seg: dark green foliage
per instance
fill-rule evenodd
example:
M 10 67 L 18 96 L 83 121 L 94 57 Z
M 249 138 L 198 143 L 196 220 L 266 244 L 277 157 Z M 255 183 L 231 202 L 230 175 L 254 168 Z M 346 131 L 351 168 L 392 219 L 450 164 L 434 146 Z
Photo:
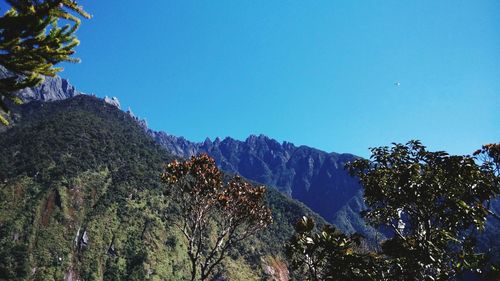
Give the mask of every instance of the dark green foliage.
M 378 257 L 373 254 L 361 253 L 361 237 L 357 235 L 348 236 L 341 233 L 331 226 L 327 225 L 320 231 L 315 231 L 315 225 L 312 219 L 305 217 L 298 221 L 295 227 L 296 233 L 290 240 L 287 249 L 287 254 L 292 269 L 308 280 L 360 280 L 378 280 L 382 279 L 382 271 L 379 265 Z
M 164 164 L 174 159 L 158 146 L 143 131 L 130 116 L 96 98 L 85 96 L 79 96 L 68 100 L 49 103 L 31 103 L 15 108 L 15 114 L 20 116 L 13 127 L 0 134 L 0 221 L 0 280 L 13 280 L 13 275 L 20 280 L 32 279 L 61 280 L 70 275 L 81 280 L 184 280 L 189 274 L 189 265 L 182 245 L 171 241 L 181 241 L 181 234 L 173 226 L 176 209 L 164 195 L 160 177 Z M 275 190 L 268 190 L 266 197 L 276 221 L 261 234 L 236 246 L 237 253 L 232 253 L 221 267 L 222 275 L 232 280 L 258 280 L 265 277 L 262 267 L 268 256 L 282 260 L 284 243 L 292 233 L 292 222 L 305 214 L 312 215 L 303 205 L 285 197 Z M 83 243 L 84 232 L 88 239 L 88 245 Z
M 294 232 L 294 225 L 304 214 L 304 210 L 308 208 L 305 205 L 290 198 L 283 196 L 277 189 L 268 188 L 266 199 L 272 211 L 274 223 L 270 225 L 256 236 L 261 240 L 266 241 L 287 241 L 292 233 Z M 275 243 L 272 243 L 263 245 L 264 249 L 274 254 L 279 254 L 280 250 Z M 317 214 L 312 212 L 307 214 L 307 215 L 315 220 L 319 226 L 326 224 L 325 220 Z
M 497 221 L 488 225 L 493 228 L 487 235 L 477 235 L 484 229 L 488 215 L 498 220 L 495 202 L 499 191 L 500 144 L 485 145 L 472 156 L 451 156 L 444 152 L 429 152 L 419 141 L 412 141 L 406 144 L 395 144 L 391 147 L 373 148 L 371 160 L 359 159 L 347 166 L 352 174 L 358 176 L 365 189 L 364 194 L 368 209 L 363 215 L 372 226 L 385 229 L 389 238 L 382 242 L 381 249 L 372 255 L 362 254 L 354 250 L 352 246 L 357 244 L 357 238 L 345 236 L 328 227 L 317 233 L 313 233 L 314 225 L 312 220 L 305 218 L 297 225 L 295 236 L 291 238 L 288 254 L 294 269 L 310 280 L 454 280 L 458 278 L 466 278 L 474 272 L 481 273 L 484 278 L 493 278 L 498 272 L 498 264 L 495 264 L 495 248 L 490 248 L 486 255 L 478 251 L 478 236 L 484 249 L 494 245 L 495 228 Z
M 7 279 L 11 279 L 27 277 L 29 273 L 29 264 L 26 258 L 28 255 L 28 250 L 27 245 L 23 244 L 18 245 L 14 245 L 9 243 L 4 243 L 0 251 L 0 256 L 4 258 L 0 262 L 0 276 L 3 276 Z
M 392 278 L 407 280 L 446 280 L 457 276 L 465 270 L 485 270 L 485 256 L 476 253 L 476 239 L 478 231 L 483 230 L 489 210 L 485 204 L 499 193 L 498 178 L 491 165 L 478 165 L 473 157 L 465 156 L 451 156 L 444 152 L 429 152 L 419 141 L 411 141 L 405 145 L 396 143 L 391 147 L 381 147 L 372 149 L 371 161 L 360 159 L 350 165 L 351 172 L 359 177 L 365 189 L 365 199 L 369 208 L 364 217 L 375 227 L 387 227 L 393 235 L 382 246 L 383 252 L 393 265 L 388 271 L 393 273 Z
M 0 159 L 0 176 L 6 178 L 11 177 L 24 173 L 28 176 L 36 178 L 38 182 L 48 183 L 62 177 L 72 177 L 83 171 L 106 167 L 113 172 L 113 181 L 117 183 L 134 181 L 135 184 L 150 184 L 159 182 L 156 178 L 161 170 L 162 164 L 172 159 L 151 140 L 144 135 L 142 129 L 136 125 L 132 119 L 113 106 L 104 103 L 93 97 L 77 97 L 68 101 L 48 103 L 30 103 L 18 109 L 23 118 L 17 126 L 0 135 L 0 153 L 5 156 Z M 142 177 L 150 181 L 146 183 L 142 182 Z

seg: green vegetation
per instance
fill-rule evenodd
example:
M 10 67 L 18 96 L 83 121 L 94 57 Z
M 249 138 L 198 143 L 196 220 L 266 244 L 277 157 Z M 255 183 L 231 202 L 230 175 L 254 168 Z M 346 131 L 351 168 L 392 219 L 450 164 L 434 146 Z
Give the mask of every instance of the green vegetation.
M 0 65 L 6 68 L 11 76 L 0 79 L 0 122 L 6 125 L 10 122 L 2 115 L 9 112 L 8 100 L 17 104 L 21 102 L 15 95 L 15 91 L 28 87 L 35 86 L 43 80 L 42 75 L 53 76 L 62 69 L 53 67 L 58 63 L 65 61 L 77 63 L 78 59 L 71 57 L 74 53 L 74 48 L 80 43 L 74 34 L 80 23 L 79 17 L 91 18 L 75 1 L 65 0 L 32 1 L 24 0 L 6 0 L 10 8 L 0 19 Z M 58 26 L 62 22 L 66 22 L 65 26 Z
M 0 238 L 0 280 L 61 280 L 63 276 L 91 280 L 184 280 L 190 278 L 190 265 L 182 234 L 173 224 L 180 213 L 165 194 L 165 185 L 159 180 L 165 164 L 175 159 L 157 145 L 130 116 L 96 98 L 85 96 L 79 96 L 68 100 L 48 103 L 33 102 L 15 108 L 16 125 L 0 135 Z M 313 216 L 318 222 L 322 219 L 297 202 L 271 188 L 266 191 L 265 199 L 271 210 L 274 222 L 261 232 L 237 244 L 227 252 L 227 257 L 217 269 L 217 276 L 235 280 L 264 280 L 271 277 L 263 271 L 268 267 L 283 269 L 284 243 L 293 234 L 293 222 L 304 215 Z
M 311 280 L 338 280 L 331 272 L 343 272 L 338 269 L 339 264 L 354 270 L 347 272 L 348 279 L 371 280 L 448 280 L 461 277 L 468 272 L 495 274 L 498 268 L 490 263 L 487 255 L 478 252 L 477 236 L 484 229 L 488 215 L 495 215 L 489 208 L 491 200 L 495 199 L 500 190 L 499 170 L 500 144 L 487 145 L 475 153 L 476 158 L 469 156 L 451 156 L 444 152 L 429 152 L 419 141 L 411 141 L 405 145 L 396 143 L 391 147 L 373 148 L 371 160 L 359 159 L 347 166 L 352 174 L 359 177 L 365 189 L 365 199 L 369 209 L 363 214 L 368 223 L 379 229 L 383 229 L 390 235 L 381 244 L 381 249 L 370 257 L 352 249 L 355 239 L 327 230 L 315 235 L 309 222 L 303 222 L 305 230 L 297 229 L 297 234 L 292 238 L 289 256 L 298 271 L 307 267 Z M 475 162 L 479 158 L 483 161 Z
M 287 248 L 287 253 L 290 263 L 291 269 L 310 280 L 356 280 L 360 281 L 381 279 L 381 271 L 378 265 L 380 258 L 375 255 L 362 250 L 362 237 L 356 234 L 349 236 L 345 235 L 328 225 L 324 226 L 321 231 L 315 231 L 314 220 L 304 217 L 295 225 L 296 234 L 291 238 Z

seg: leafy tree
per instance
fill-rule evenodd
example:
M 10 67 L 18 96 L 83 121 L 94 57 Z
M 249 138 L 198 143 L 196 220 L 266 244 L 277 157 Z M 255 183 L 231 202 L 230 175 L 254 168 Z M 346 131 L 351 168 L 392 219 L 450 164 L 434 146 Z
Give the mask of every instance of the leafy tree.
M 385 227 L 393 235 L 381 245 L 383 252 L 392 263 L 389 271 L 393 274 L 391 279 L 412 280 L 447 280 L 457 276 L 466 269 L 480 271 L 483 266 L 483 256 L 475 252 L 477 230 L 483 230 L 488 213 L 487 202 L 499 193 L 498 169 L 495 175 L 494 162 L 498 163 L 498 146 L 489 146 L 475 153 L 486 157 L 491 160 L 480 165 L 475 162 L 475 158 L 468 156 L 452 156 L 442 151 L 430 152 L 418 141 L 411 141 L 406 144 L 395 144 L 391 147 L 380 147 L 371 149 L 372 153 L 371 160 L 359 159 L 348 166 L 352 174 L 358 176 L 365 189 L 365 199 L 368 206 L 365 216 L 369 223 L 377 227 Z
M 15 95 L 15 91 L 28 87 L 35 86 L 43 80 L 43 75 L 53 76 L 62 69 L 53 66 L 64 61 L 77 63 L 78 59 L 71 57 L 74 53 L 74 48 L 80 43 L 74 35 L 80 23 L 78 16 L 86 18 L 91 18 L 74 0 L 6 0 L 10 8 L 0 19 L 0 65 L 6 68 L 10 76 L 0 80 L 0 122 L 8 126 L 8 121 L 4 115 L 9 113 L 9 103 L 19 104 L 21 102 Z M 66 23 L 60 27 L 59 23 Z
M 180 210 L 180 222 L 175 224 L 183 234 L 187 241 L 187 253 L 191 263 L 191 280 L 196 280 L 199 272 L 199 280 L 205 280 L 211 276 L 215 268 L 224 258 L 227 252 L 232 246 L 254 234 L 268 225 L 272 221 L 271 212 L 264 202 L 265 188 L 253 186 L 238 176 L 233 177 L 225 184 L 222 173 L 218 170 L 214 160 L 205 154 L 183 162 L 174 161 L 167 166 L 161 180 L 169 186 L 169 192 L 173 201 L 177 203 Z
M 291 269 L 302 276 L 306 276 L 308 280 L 373 280 L 380 280 L 381 272 L 378 266 L 378 257 L 374 254 L 363 253 L 360 249 L 361 239 L 359 235 L 348 236 L 341 233 L 331 226 L 327 225 L 320 231 L 314 231 L 315 227 L 313 220 L 307 217 L 303 217 L 295 226 L 296 233 L 290 240 L 287 246 L 287 256 L 290 262 Z
M 498 189 L 500 178 L 500 142 L 495 144 L 489 144 L 483 145 L 481 149 L 475 151 L 473 154 L 477 159 L 481 161 L 483 166 L 485 170 L 491 171 L 496 177 L 496 185 Z

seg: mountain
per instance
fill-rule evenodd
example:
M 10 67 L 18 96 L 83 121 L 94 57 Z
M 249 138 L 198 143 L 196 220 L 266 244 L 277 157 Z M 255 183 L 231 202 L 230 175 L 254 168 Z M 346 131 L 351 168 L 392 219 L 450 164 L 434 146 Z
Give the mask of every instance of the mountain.
M 185 157 L 203 152 L 210 153 L 224 170 L 238 173 L 250 179 L 278 187 L 268 189 L 267 202 L 272 209 L 275 222 L 262 233 L 232 250 L 221 269 L 221 280 L 287 280 L 289 274 L 283 259 L 283 245 L 293 232 L 293 223 L 303 215 L 311 216 L 321 224 L 325 223 L 322 218 L 292 197 L 299 197 L 323 213 L 328 220 L 346 232 L 360 232 L 374 239 L 381 239 L 375 231 L 364 223 L 358 213 L 365 208 L 360 186 L 344 172 L 343 165 L 357 157 L 349 154 L 328 153 L 305 146 L 297 146 L 286 142 L 280 143 L 263 135 L 250 137 L 243 142 L 229 138 L 195 143 L 168 134 L 147 129 L 147 124 L 129 112 L 120 111 L 117 99 L 101 99 L 91 96 L 77 94 L 72 97 L 62 95 L 60 101 L 48 102 L 32 101 L 14 109 L 15 124 L 0 134 L 0 238 L 0 280 L 180 280 L 186 277 L 188 268 L 181 235 L 172 225 L 175 209 L 169 208 L 158 176 L 164 163 L 180 156 Z M 498 221 L 489 222 L 486 234 L 480 237 L 480 246 L 498 258 Z M 499 212 L 500 200 L 495 200 L 494 211 Z
M 69 99 L 45 103 L 31 102 L 14 109 L 19 117 L 15 126 L 0 134 L 0 222 L 0 280 L 183 280 L 190 273 L 181 233 L 174 227 L 177 210 L 171 206 L 165 194 L 165 186 L 158 180 L 164 164 L 175 158 L 153 140 L 133 117 L 114 106 L 92 96 L 78 95 Z M 270 187 L 265 197 L 273 212 L 274 223 L 259 235 L 239 245 L 231 251 L 220 270 L 220 280 L 288 280 L 288 273 L 283 255 L 285 241 L 292 235 L 294 222 L 303 215 L 313 216 L 321 224 L 322 219 L 302 204 Z
M 249 179 L 268 185 L 274 186 L 283 193 L 303 203 L 345 232 L 356 232 L 361 233 L 370 238 L 375 239 L 377 234 L 375 230 L 365 224 L 359 214 L 365 207 L 363 199 L 362 188 L 357 179 L 350 176 L 345 169 L 345 164 L 358 158 L 351 154 L 328 153 L 320 150 L 305 146 L 297 146 L 288 142 L 279 143 L 275 140 L 263 135 L 249 137 L 244 141 L 239 141 L 228 137 L 222 140 L 218 138 L 213 141 L 207 138 L 204 142 L 198 143 L 191 142 L 183 138 L 170 135 L 163 132 L 149 132 L 159 144 L 175 155 L 182 157 L 188 157 L 202 153 L 206 153 L 213 157 L 223 170 L 240 174 Z
M 280 143 L 263 135 L 257 136 L 251 136 L 244 141 L 239 141 L 228 137 L 223 140 L 217 138 L 212 142 L 209 138 L 201 143 L 190 142 L 182 137 L 173 136 L 163 132 L 157 132 L 148 128 L 146 121 L 135 116 L 129 108 L 127 113 L 163 147 L 173 155 L 185 158 L 204 152 L 212 156 L 222 170 L 233 173 L 237 173 L 247 178 L 266 185 L 274 186 L 283 193 L 302 202 L 345 232 L 359 232 L 370 238 L 375 238 L 376 232 L 371 228 L 366 226 L 358 214 L 364 207 L 361 188 L 356 179 L 349 176 L 343 168 L 346 163 L 353 160 L 357 157 L 349 154 L 328 153 L 305 146 L 296 146 L 288 142 Z M 17 94 L 26 103 L 33 101 L 40 101 L 44 102 L 63 100 L 84 94 L 73 87 L 65 78 L 55 77 L 45 77 L 44 82 L 38 86 L 21 90 Z M 122 107 L 116 97 L 110 98 L 106 96 L 103 101 L 118 108 Z M 0 66 L 0 77 L 8 77 L 8 72 Z M 13 114 L 15 124 L 18 117 Z M 359 204 L 347 204 L 350 202 L 359 202 Z
M 65 100 L 79 95 L 87 95 L 84 93 L 79 91 L 66 79 L 56 76 L 52 77 L 44 76 L 42 83 L 34 87 L 25 88 L 16 92 L 15 95 L 21 99 L 23 103 L 28 103 L 33 101 L 46 102 Z M 120 101 L 115 97 L 109 98 L 107 95 L 103 100 L 107 103 L 119 108 L 120 108 Z M 10 72 L 0 64 L 0 79 L 6 78 L 11 76 Z M 14 124 L 18 117 L 15 113 L 10 116 Z M 4 126 L 0 126 L 0 133 L 6 129 Z M 137 119 L 138 122 L 144 122 L 143 120 Z M 92 93 L 91 96 L 95 96 Z

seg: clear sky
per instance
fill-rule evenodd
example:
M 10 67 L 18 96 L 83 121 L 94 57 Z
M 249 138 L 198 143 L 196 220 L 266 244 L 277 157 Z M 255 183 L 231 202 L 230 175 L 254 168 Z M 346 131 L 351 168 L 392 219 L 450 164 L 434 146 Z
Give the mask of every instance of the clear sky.
M 146 1 L 86 1 L 78 1 L 95 17 L 83 23 L 78 33 L 81 43 L 77 50 L 82 63 L 78 65 L 65 65 L 65 71 L 60 74 L 84 92 L 118 97 L 125 109 L 130 105 L 135 114 L 146 118 L 150 127 L 195 141 L 228 136 L 242 140 L 251 134 L 265 134 L 280 141 L 284 140 L 329 151 L 353 153 L 365 157 L 369 155 L 368 147 L 420 139 L 433 150 L 443 150 L 457 154 L 468 154 L 484 143 L 500 141 L 500 0 L 438 1 L 433 0 L 393 1 L 271 1 L 267 0 L 217 1 L 156 0 Z

